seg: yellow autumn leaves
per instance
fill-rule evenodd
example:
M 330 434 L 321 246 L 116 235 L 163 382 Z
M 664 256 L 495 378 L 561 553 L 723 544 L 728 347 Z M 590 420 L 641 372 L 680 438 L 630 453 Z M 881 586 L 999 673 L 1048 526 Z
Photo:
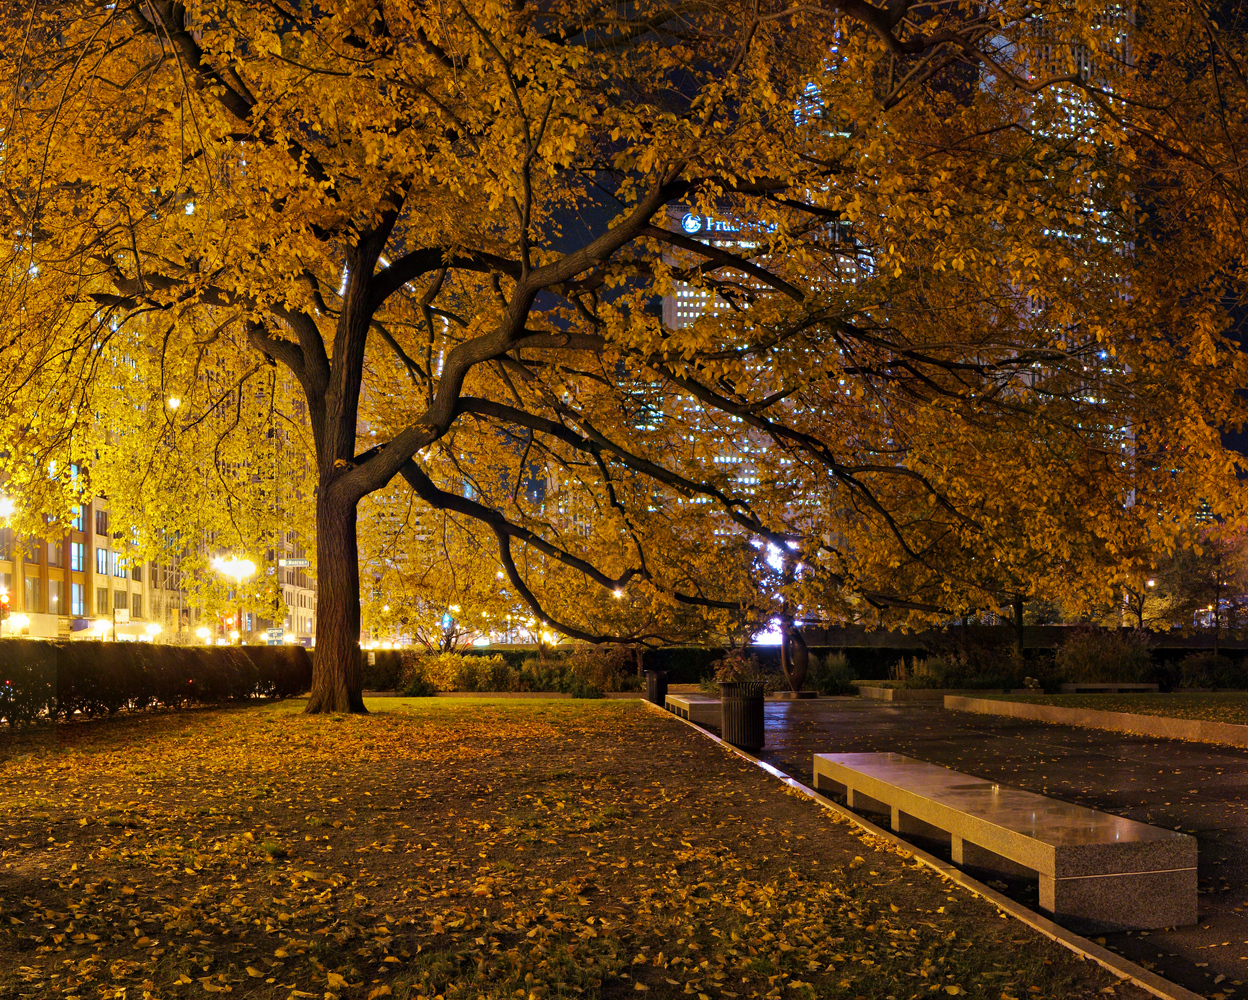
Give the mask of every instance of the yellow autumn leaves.
M 819 810 L 685 729 L 637 704 L 520 703 L 504 706 L 424 701 L 362 719 L 307 719 L 280 707 L 161 716 L 64 727 L 61 747 L 31 741 L 0 766 L 0 865 L 36 874 L 19 893 L 0 881 L 0 980 L 38 998 L 120 989 L 150 1000 L 234 992 L 267 1000 L 515 997 L 556 998 L 598 992 L 607 984 L 667 998 L 771 998 L 853 988 L 868 995 L 1018 994 L 1033 984 L 1045 997 L 1093 997 L 1106 979 L 870 839 L 858 839 Z M 269 859 L 257 847 L 272 836 L 292 845 L 289 859 Z
M 1180 535 L 1199 503 L 1238 518 L 1240 494 L 1217 435 L 1242 417 L 1243 358 L 1224 337 L 1242 255 L 1215 184 L 1220 138 L 1200 124 L 1210 160 L 1193 220 L 1178 192 L 1201 171 L 1169 155 L 1173 129 L 1202 121 L 1198 93 L 1184 89 L 1185 119 L 1174 124 L 1122 98 L 1161 86 L 1143 68 L 1177 66 L 1198 12 L 1177 2 L 1138 26 L 1078 4 L 1042 21 L 1025 3 L 996 7 L 1001 29 L 988 36 L 974 7 L 915 11 L 883 39 L 880 25 L 804 7 L 764 16 L 748 4 L 612 7 L 558 0 L 533 13 L 504 3 L 269 8 L 205 0 L 162 27 L 137 8 L 58 8 L 32 37 L 17 23 L 0 27 L 0 76 L 21 99 L 4 111 L 4 318 L 5 464 L 31 497 L 30 527 L 72 499 L 46 468 L 90 459 L 92 487 L 135 515 L 138 552 L 157 557 L 162 534 L 263 552 L 282 530 L 312 535 L 313 497 L 344 491 L 320 512 L 354 518 L 363 496 L 371 575 L 404 577 L 395 593 L 513 615 L 520 588 L 495 585 L 498 517 L 513 520 L 518 573 L 550 617 L 585 632 L 670 639 L 735 629 L 770 616 L 774 597 L 824 618 L 947 617 L 1042 593 L 1076 608 L 1103 598 Z M 447 495 L 483 505 L 448 527 L 447 499 L 416 501 L 380 446 L 395 441 Z M 733 238 L 678 243 L 684 210 L 735 228 Z M 706 300 L 716 315 L 665 323 L 659 297 Z M 758 552 L 792 543 L 792 564 L 775 573 Z M 357 624 L 347 612 L 323 634 L 346 636 Z M 1029 75 L 1043 67 L 1056 81 L 1036 91 Z M 389 264 L 424 259 L 386 284 Z M 966 62 L 947 61 L 946 31 Z M 1137 61 L 1120 58 L 1128 27 Z M 355 592 L 325 606 L 355 610 Z

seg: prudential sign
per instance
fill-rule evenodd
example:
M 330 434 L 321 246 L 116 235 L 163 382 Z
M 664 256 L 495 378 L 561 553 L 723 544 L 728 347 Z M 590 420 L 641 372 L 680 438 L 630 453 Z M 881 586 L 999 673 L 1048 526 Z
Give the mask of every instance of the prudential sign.
M 681 227 L 685 233 L 692 235 L 701 233 L 720 232 L 733 233 L 737 231 L 735 226 L 726 221 L 715 219 L 711 217 L 690 213 L 686 213 L 681 220 Z

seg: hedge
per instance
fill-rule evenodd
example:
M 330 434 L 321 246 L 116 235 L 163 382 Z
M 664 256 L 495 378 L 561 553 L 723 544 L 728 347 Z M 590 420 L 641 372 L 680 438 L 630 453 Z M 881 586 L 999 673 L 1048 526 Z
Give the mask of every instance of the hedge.
M 310 656 L 302 646 L 187 647 L 161 644 L 90 641 L 45 641 L 13 638 L 0 641 L 0 719 L 16 724 L 42 717 L 67 717 L 77 713 L 87 716 L 159 705 L 170 708 L 259 697 L 282 698 L 297 695 L 310 689 L 312 672 Z
M 468 664 L 476 658 L 501 659 L 517 675 L 513 686 L 479 686 L 437 677 L 431 678 L 436 691 L 496 690 L 567 691 L 571 683 L 567 668 L 568 657 L 584 647 L 561 646 L 550 652 L 545 660 L 538 658 L 535 646 L 481 647 L 461 651 L 452 655 Z M 421 647 L 408 647 L 401 649 L 361 651 L 361 673 L 364 691 L 401 691 L 423 662 L 438 656 L 427 652 Z M 715 663 L 727 652 L 723 647 L 673 646 L 643 649 L 643 669 L 667 670 L 669 684 L 696 684 L 713 676 Z M 826 649 L 811 647 L 812 657 L 845 653 L 854 676 L 886 678 L 901 653 L 890 649 L 869 649 L 866 657 L 855 657 L 856 650 Z M 775 672 L 780 670 L 779 646 L 756 646 L 749 649 L 765 670 Z M 623 674 L 634 674 L 634 667 L 629 663 L 624 666 Z

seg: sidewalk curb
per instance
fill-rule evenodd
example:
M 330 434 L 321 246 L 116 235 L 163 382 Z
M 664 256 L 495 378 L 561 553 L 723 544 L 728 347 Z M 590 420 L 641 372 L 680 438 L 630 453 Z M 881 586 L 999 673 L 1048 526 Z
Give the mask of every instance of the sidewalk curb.
M 1126 733 L 1148 737 L 1248 747 L 1248 726 L 1236 724 L 1051 705 L 997 700 L 989 698 L 946 695 L 942 704 L 946 710 L 985 714 Z
M 1083 958 L 1094 961 L 1121 979 L 1128 980 L 1162 1000 L 1205 1000 L 1202 996 L 1167 980 L 1032 911 L 974 879 L 955 866 L 910 844 L 890 831 L 880 828 L 764 761 L 724 741 L 714 734 L 647 701 L 642 701 L 648 708 L 691 728 L 728 751 L 756 765 L 798 793 L 842 817 L 869 834 L 889 842 L 911 854 L 915 860 L 996 906 L 998 910 L 1011 916 Z

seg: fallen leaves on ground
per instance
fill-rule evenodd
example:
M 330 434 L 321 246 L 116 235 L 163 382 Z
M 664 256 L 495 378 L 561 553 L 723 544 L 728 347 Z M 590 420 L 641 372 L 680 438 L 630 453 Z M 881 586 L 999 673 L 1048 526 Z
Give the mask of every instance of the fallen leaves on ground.
M 6 735 L 0 767 L 0 997 L 77 996 L 137 1000 L 210 994 L 328 1000 L 590 997 L 640 993 L 703 1000 L 715 998 L 1005 996 L 1092 997 L 1115 981 L 888 847 L 867 837 L 681 725 L 636 703 L 523 702 L 483 704 L 395 700 L 370 717 L 303 717 L 284 705 L 123 718 Z

